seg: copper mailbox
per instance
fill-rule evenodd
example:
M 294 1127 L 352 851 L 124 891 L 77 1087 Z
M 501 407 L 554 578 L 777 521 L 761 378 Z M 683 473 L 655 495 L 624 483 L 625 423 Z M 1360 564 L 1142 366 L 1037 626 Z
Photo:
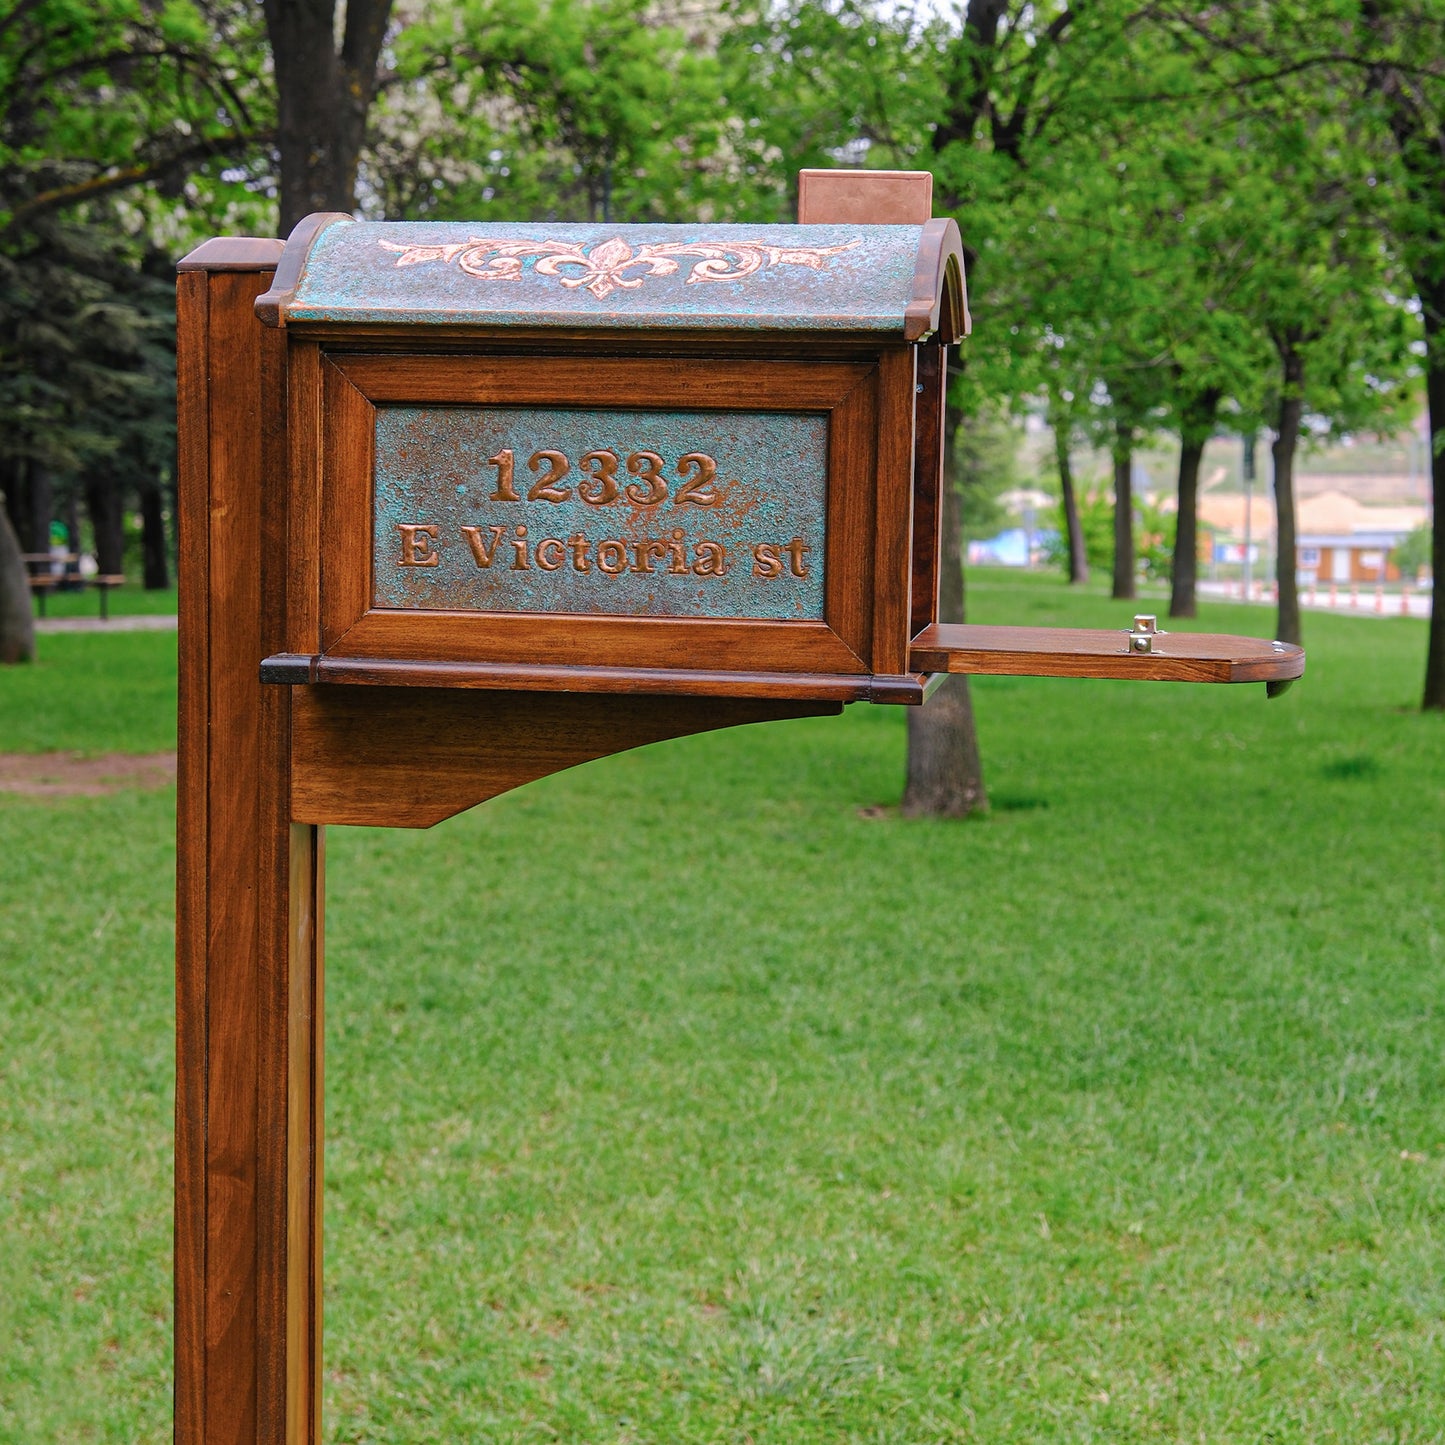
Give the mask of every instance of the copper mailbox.
M 313 515 L 322 622 L 317 653 L 268 658 L 268 681 L 397 682 L 606 691 L 704 691 L 718 695 L 921 701 L 924 677 L 908 661 L 912 638 L 935 619 L 944 348 L 967 331 L 962 254 L 957 224 L 769 226 L 359 223 L 323 214 L 297 228 L 256 313 L 288 336 L 288 430 L 318 443 L 292 460 L 291 515 Z

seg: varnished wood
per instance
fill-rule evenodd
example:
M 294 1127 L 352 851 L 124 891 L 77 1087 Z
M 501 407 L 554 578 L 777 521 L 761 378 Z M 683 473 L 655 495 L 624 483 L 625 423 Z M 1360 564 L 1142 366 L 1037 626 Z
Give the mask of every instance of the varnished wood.
M 371 540 L 373 465 L 375 431 L 373 404 L 344 372 L 323 359 L 320 366 L 323 452 L 319 506 L 321 537 L 317 557 L 320 580 L 320 644 L 323 650 L 334 648 L 367 612 L 371 598 L 372 576 Z M 296 406 L 310 412 L 313 402 L 303 388 L 314 383 L 311 377 L 298 378 Z M 315 464 L 302 463 L 308 468 L 297 490 L 303 490 Z
M 933 624 L 916 636 L 910 651 L 910 666 L 923 672 L 1209 683 L 1250 682 L 1291 680 L 1302 676 L 1306 660 L 1302 649 L 1288 644 L 1227 635 L 1169 632 L 1154 633 L 1150 653 L 1131 652 L 1128 631 L 944 624 Z
M 208 277 L 192 271 L 177 278 L 177 373 L 179 426 L 177 435 L 179 634 L 177 800 L 176 1037 L 174 1278 L 175 1438 L 177 1445 L 201 1445 L 205 1438 L 206 1075 L 206 993 L 208 838 L 207 780 L 209 773 L 208 690 L 209 429 Z
M 322 526 L 322 356 L 316 344 L 293 341 L 287 350 L 286 453 L 285 457 L 287 533 L 285 553 L 286 569 L 282 585 L 286 602 L 283 648 L 307 651 L 318 645 L 321 628 L 320 566 Z
M 871 656 L 874 624 L 876 517 L 873 478 L 877 463 L 878 374 L 876 366 L 856 385 L 832 416 L 829 434 L 829 466 L 830 484 L 827 538 L 828 571 L 825 577 L 825 615 L 840 640 L 857 658 L 856 671 L 873 670 L 865 660 Z M 797 670 L 815 670 L 831 664 L 801 661 Z
M 286 344 L 254 320 L 254 300 L 267 278 L 263 270 L 227 265 L 182 273 L 178 287 L 180 684 L 178 818 L 175 1431 L 185 1445 L 316 1445 L 318 1425 L 319 1236 L 315 1221 L 319 1128 L 319 950 L 320 834 L 289 822 L 290 692 L 261 685 L 256 669 L 264 651 L 288 642 L 288 548 L 293 539 L 287 514 Z M 316 646 L 314 611 L 308 629 L 303 585 L 297 606 L 303 639 Z
M 915 384 L 915 347 L 889 351 L 880 356 L 878 445 L 876 479 L 875 597 L 871 662 L 874 671 L 892 675 L 906 670 L 910 629 L 910 587 L 912 564 Z
M 946 349 L 938 344 L 918 348 L 916 403 L 914 425 L 914 469 L 912 551 L 912 572 L 910 582 L 910 635 L 914 635 L 938 616 L 938 585 L 941 556 L 941 528 L 944 402 L 947 382 Z
M 535 359 L 485 355 L 462 357 L 426 353 L 403 356 L 374 356 L 327 352 L 331 363 L 371 402 L 422 404 L 494 404 L 607 408 L 620 405 L 731 410 L 825 410 L 832 407 L 867 375 L 865 366 L 758 359 L 748 361 L 554 356 L 539 366 Z
M 262 660 L 261 681 L 284 685 L 316 683 L 369 686 L 452 687 L 487 690 L 554 691 L 595 694 L 759 698 L 906 703 L 922 701 L 922 686 L 914 676 L 849 675 L 612 668 L 464 662 L 431 662 L 293 654 L 279 654 Z
M 206 971 L 207 1130 L 206 1345 L 206 1445 L 252 1440 L 257 1432 L 258 1306 L 257 1008 L 259 847 L 260 691 L 247 677 L 248 663 L 260 645 L 260 333 L 248 312 L 258 286 L 258 275 L 221 273 L 210 277 L 209 713 L 208 838 L 208 942 Z
M 682 363 L 675 361 L 552 359 L 545 366 L 523 358 L 327 355 L 323 362 L 322 649 L 327 655 L 384 659 L 638 668 L 865 674 L 886 669 L 868 667 L 873 604 L 877 368 L 761 362 Z M 604 408 L 626 402 L 656 407 L 827 411 L 829 435 L 823 622 L 384 609 L 370 606 L 374 402 L 532 405 Z M 901 404 L 911 408 L 911 388 Z
M 370 609 L 331 647 L 328 656 L 423 661 L 498 662 L 587 668 L 593 666 L 656 670 L 736 670 L 811 673 L 827 668 L 846 675 L 869 671 L 863 659 L 843 642 L 828 623 L 685 618 L 622 618 L 575 614 L 518 614 Z
M 577 764 L 656 741 L 751 722 L 837 713 L 841 703 L 676 697 L 658 698 L 406 688 L 334 687 L 324 685 L 293 690 L 292 810 L 296 822 L 428 827 L 507 790 Z
M 362 323 L 340 326 L 292 320 L 286 328 L 292 340 L 313 340 L 323 344 L 332 355 L 348 352 L 407 354 L 458 355 L 515 356 L 674 357 L 680 359 L 752 359 L 821 361 L 843 364 L 871 362 L 879 349 L 878 335 L 833 328 L 821 333 L 795 332 L 767 334 L 736 330 L 720 331 L 699 327 L 684 331 L 641 328 L 615 333 L 558 327 L 539 330 L 518 325 L 501 334 L 494 327 L 457 325 L 443 330 L 429 329 L 420 347 L 416 327 L 386 323 Z

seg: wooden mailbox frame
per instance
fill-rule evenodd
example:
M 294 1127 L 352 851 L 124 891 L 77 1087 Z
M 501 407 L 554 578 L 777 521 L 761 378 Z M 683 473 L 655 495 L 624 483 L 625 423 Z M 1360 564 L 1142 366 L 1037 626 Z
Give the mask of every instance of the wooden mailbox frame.
M 647 338 L 618 339 L 584 369 L 579 339 L 554 338 L 546 357 L 499 354 L 461 364 L 462 334 L 420 356 L 382 327 L 349 338 L 265 325 L 302 264 L 276 240 L 209 241 L 181 262 L 178 289 L 180 684 L 178 804 L 175 1294 L 175 1437 L 179 1445 L 317 1445 L 320 1439 L 325 824 L 425 827 L 536 777 L 645 743 L 743 723 L 835 713 L 849 700 L 921 702 L 933 675 L 956 671 L 1225 680 L 1295 677 L 1304 666 L 1299 650 L 1238 639 L 1169 639 L 1138 657 L 1126 633 L 1066 634 L 937 624 L 944 373 L 940 344 L 760 352 L 703 334 L 679 340 L 664 360 L 642 354 Z M 509 400 L 601 397 L 596 370 L 657 400 L 718 405 L 744 354 L 780 381 L 770 403 L 834 409 L 837 478 L 829 499 L 824 623 L 522 618 L 472 613 L 396 614 L 372 607 L 367 533 L 371 403 L 390 397 L 490 398 L 504 376 Z M 806 174 L 803 219 L 926 220 L 927 177 Z M 936 301 L 942 281 L 929 275 L 915 289 Z
M 555 352 L 523 357 L 464 357 L 452 355 L 321 354 L 322 396 L 298 388 L 292 414 L 322 406 L 321 641 L 327 657 L 555 665 L 627 669 L 677 668 L 679 658 L 701 670 L 724 670 L 744 656 L 751 671 L 788 673 L 903 672 L 902 650 L 882 643 L 891 630 L 902 636 L 903 623 L 888 614 L 894 598 L 907 595 L 908 575 L 891 575 L 874 557 L 900 550 L 888 532 L 908 522 L 912 448 L 879 467 L 879 423 L 889 436 L 912 426 L 912 417 L 879 416 L 879 399 L 901 390 L 879 385 L 912 359 L 906 353 L 888 354 L 880 364 L 585 356 Z M 818 622 L 403 610 L 372 606 L 371 451 L 376 403 L 616 408 L 618 398 L 644 397 L 655 408 L 757 411 L 761 389 L 769 412 L 809 412 L 829 417 L 824 618 Z M 305 475 L 292 483 L 304 490 L 317 484 Z

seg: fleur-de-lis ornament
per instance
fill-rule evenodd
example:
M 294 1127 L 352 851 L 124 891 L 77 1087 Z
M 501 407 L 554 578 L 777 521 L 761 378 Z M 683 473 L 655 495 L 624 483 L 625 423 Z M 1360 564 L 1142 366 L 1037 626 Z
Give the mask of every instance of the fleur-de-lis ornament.
M 378 242 L 384 249 L 398 254 L 397 267 L 436 261 L 456 263 L 463 272 L 484 280 L 521 281 L 526 258 L 535 258 L 534 272 L 557 277 L 566 289 L 584 288 L 600 301 L 619 289 L 636 290 L 650 277 L 676 274 L 680 270 L 676 257 L 699 257 L 687 277 L 687 284 L 743 280 L 767 266 L 785 264 L 821 270 L 829 259 L 860 244 L 858 240 L 830 247 L 779 246 L 761 242 L 733 241 L 642 244 L 635 249 L 619 236 L 591 245 L 554 240 L 473 238 L 466 242 L 442 244 Z

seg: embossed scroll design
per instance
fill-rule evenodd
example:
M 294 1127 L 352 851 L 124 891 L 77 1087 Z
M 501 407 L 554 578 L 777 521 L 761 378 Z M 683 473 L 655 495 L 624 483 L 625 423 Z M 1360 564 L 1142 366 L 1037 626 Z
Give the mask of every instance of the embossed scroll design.
M 699 257 L 687 278 L 688 284 L 742 280 L 771 265 L 799 265 L 820 271 L 829 259 L 860 244 L 859 240 L 828 247 L 779 246 L 751 241 L 688 242 L 632 245 L 617 237 L 590 246 L 551 239 L 538 240 L 473 238 L 465 242 L 441 244 L 378 242 L 381 248 L 398 254 L 397 267 L 436 261 L 456 263 L 463 272 L 484 280 L 521 281 L 526 258 L 536 258 L 534 270 L 539 274 L 558 278 L 566 289 L 585 288 L 600 301 L 617 289 L 636 290 L 650 277 L 673 275 L 680 269 L 676 257 Z M 646 268 L 639 276 L 625 274 L 637 267 Z M 576 274 L 563 274 L 564 269 L 575 269 Z

